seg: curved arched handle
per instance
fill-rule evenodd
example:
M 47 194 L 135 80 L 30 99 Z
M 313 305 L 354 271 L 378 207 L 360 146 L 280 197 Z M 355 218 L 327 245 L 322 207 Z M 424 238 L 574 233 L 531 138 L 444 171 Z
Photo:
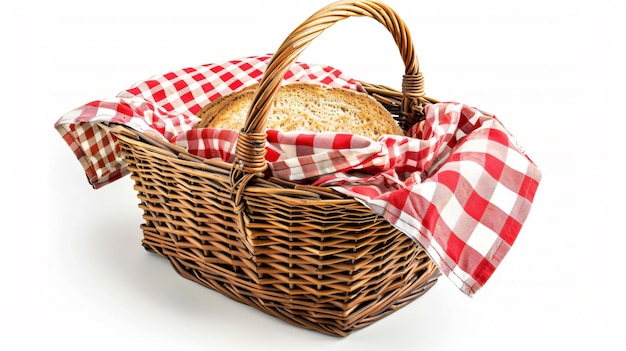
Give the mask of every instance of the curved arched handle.
M 290 34 L 276 52 L 270 61 L 255 94 L 243 128 L 239 134 L 234 167 L 246 174 L 264 172 L 268 166 L 265 159 L 266 125 L 267 118 L 275 96 L 286 73 L 303 50 L 320 34 L 335 23 L 346 18 L 360 16 L 373 18 L 385 26 L 392 35 L 396 43 L 404 62 L 405 70 L 402 86 L 404 110 L 419 109 L 420 101 L 424 97 L 423 78 L 420 72 L 417 58 L 409 32 L 404 23 L 393 9 L 377 1 L 353 1 L 339 0 L 319 10 L 305 21 Z

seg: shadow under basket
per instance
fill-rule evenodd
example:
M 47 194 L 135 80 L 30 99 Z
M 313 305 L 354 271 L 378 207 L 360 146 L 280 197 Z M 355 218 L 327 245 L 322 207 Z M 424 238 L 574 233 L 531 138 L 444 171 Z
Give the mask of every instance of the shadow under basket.
M 233 164 L 214 159 L 205 159 L 190 154 L 181 147 L 159 141 L 122 125 L 109 125 L 109 129 L 115 136 L 133 179 L 145 222 L 142 226 L 144 248 L 168 259 L 180 275 L 238 301 L 295 325 L 332 335 L 345 336 L 354 330 L 368 326 L 404 306 L 423 294 L 437 282 L 440 272 L 421 246 L 358 201 L 327 188 L 303 185 L 268 177 L 234 175 Z M 406 95 L 385 87 L 362 83 L 368 92 L 375 97 L 396 117 L 405 130 L 414 123 L 399 111 L 406 102 Z M 401 26 L 400 34 L 396 28 L 389 29 L 400 44 L 408 42 L 401 20 L 387 21 L 386 25 Z M 409 64 L 415 60 L 411 45 L 403 45 L 401 54 Z M 377 3 L 363 2 L 376 5 L 373 10 L 389 15 L 390 10 Z M 337 20 L 332 8 L 322 10 L 321 16 Z M 340 8 L 343 17 L 363 14 L 359 8 L 345 16 L 346 4 Z M 287 67 L 297 54 L 280 63 Z M 247 123 L 261 129 L 265 125 L 261 123 Z M 310 28 L 305 21 L 300 32 Z M 280 48 L 275 58 L 281 61 Z

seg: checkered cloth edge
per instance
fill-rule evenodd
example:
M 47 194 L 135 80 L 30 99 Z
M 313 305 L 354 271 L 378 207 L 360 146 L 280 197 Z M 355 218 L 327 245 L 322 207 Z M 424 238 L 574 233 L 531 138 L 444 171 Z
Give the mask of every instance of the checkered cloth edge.
M 272 55 L 253 56 L 225 62 L 208 64 L 185 68 L 152 77 L 134 85 L 112 98 L 93 101 L 68 112 L 53 125 L 72 150 L 85 170 L 89 182 L 96 189 L 108 184 L 128 174 L 127 170 L 113 136 L 97 127 L 97 123 L 116 123 L 125 125 L 168 141 L 180 133 L 190 130 L 200 120 L 195 116 L 208 102 L 260 81 Z M 354 79 L 348 78 L 339 70 L 327 65 L 315 65 L 297 62 L 291 67 L 284 77 L 284 83 L 290 83 L 304 81 L 362 91 L 364 90 Z
M 267 131 L 267 159 L 272 174 L 283 179 L 331 187 L 360 201 L 422 245 L 444 274 L 465 294 L 473 295 L 487 282 L 514 243 L 529 213 L 542 173 L 518 145 L 517 141 L 496 117 L 464 104 L 447 102 L 427 106 L 425 120 L 416 125 L 404 136 L 384 136 L 376 141 L 354 134 Z M 97 123 L 120 123 L 184 147 L 197 156 L 233 161 L 238 131 L 206 128 L 193 128 L 199 119 L 194 115 L 208 102 L 259 81 L 271 55 L 265 55 L 183 69 L 154 77 L 133 86 L 112 99 L 91 102 L 62 116 L 54 125 L 81 163 L 91 184 L 97 189 L 124 176 L 127 172 L 114 138 L 98 128 Z M 358 83 L 331 66 L 296 63 L 287 74 L 284 83 L 305 81 L 363 91 Z

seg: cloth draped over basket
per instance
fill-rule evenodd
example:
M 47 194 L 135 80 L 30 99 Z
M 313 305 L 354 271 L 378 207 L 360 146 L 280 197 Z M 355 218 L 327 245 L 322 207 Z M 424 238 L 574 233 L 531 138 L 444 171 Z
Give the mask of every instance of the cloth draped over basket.
M 354 134 L 267 131 L 267 159 L 271 175 L 282 179 L 320 186 L 326 186 L 357 199 L 421 245 L 446 277 L 465 294 L 473 295 L 486 283 L 514 243 L 527 217 L 542 173 L 521 148 L 514 137 L 496 117 L 466 104 L 442 102 L 426 106 L 425 119 L 412 127 L 405 136 L 384 136 L 376 142 Z M 271 54 L 179 69 L 135 84 L 113 98 L 90 102 L 67 113 L 56 122 L 55 127 L 81 163 L 92 187 L 99 188 L 124 176 L 128 173 L 115 139 L 101 124 L 122 124 L 167 142 L 181 146 L 198 156 L 233 162 L 238 131 L 193 127 L 200 119 L 195 115 L 210 101 L 260 81 Z M 296 62 L 282 79 L 284 83 L 304 81 L 360 91 L 364 90 L 359 82 L 332 66 Z

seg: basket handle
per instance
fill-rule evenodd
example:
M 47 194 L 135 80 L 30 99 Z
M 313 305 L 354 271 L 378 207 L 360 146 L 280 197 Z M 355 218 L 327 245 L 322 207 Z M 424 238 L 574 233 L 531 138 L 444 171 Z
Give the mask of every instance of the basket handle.
M 265 157 L 265 150 L 266 136 L 265 131 L 267 118 L 274 98 L 281 84 L 283 77 L 302 51 L 317 37 L 326 29 L 341 20 L 355 16 L 370 17 L 383 24 L 392 35 L 397 45 L 405 65 L 405 72 L 402 83 L 402 90 L 403 98 L 401 110 L 412 114 L 421 113 L 421 107 L 424 102 L 424 88 L 423 79 L 410 35 L 406 26 L 394 10 L 377 1 L 369 1 L 339 0 L 317 11 L 293 31 L 285 40 L 273 56 L 268 65 L 254 97 L 243 128 L 240 133 L 236 150 L 236 158 L 233 165 L 238 171 L 239 175 L 264 172 L 267 168 Z

